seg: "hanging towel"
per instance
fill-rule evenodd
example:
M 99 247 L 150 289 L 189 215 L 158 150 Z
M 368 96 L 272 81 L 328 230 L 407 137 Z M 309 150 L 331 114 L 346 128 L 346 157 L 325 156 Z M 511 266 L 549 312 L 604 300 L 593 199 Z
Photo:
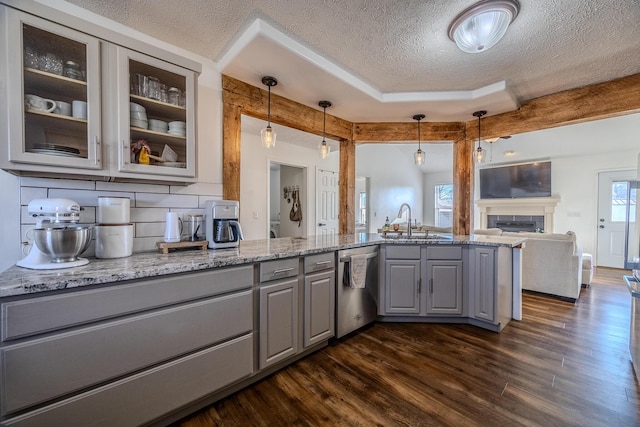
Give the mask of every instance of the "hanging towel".
M 360 255 L 351 255 L 350 268 L 350 282 L 349 286 L 353 288 L 365 288 L 367 268 L 367 254 L 362 254 Z

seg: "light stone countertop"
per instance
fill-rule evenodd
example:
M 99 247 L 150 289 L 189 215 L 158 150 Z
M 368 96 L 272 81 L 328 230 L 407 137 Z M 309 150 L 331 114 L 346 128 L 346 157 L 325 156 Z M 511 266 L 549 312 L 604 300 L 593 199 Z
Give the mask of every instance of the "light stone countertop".
M 316 236 L 310 236 L 306 238 L 285 238 L 241 241 L 238 248 L 211 250 L 180 250 L 166 254 L 155 252 L 138 253 L 126 258 L 110 259 L 100 259 L 90 258 L 89 264 L 80 267 L 52 270 L 32 270 L 14 266 L 0 273 L 0 297 L 17 296 L 56 290 L 69 289 L 129 280 L 150 278 L 172 274 L 192 272 L 209 269 L 306 255 L 385 243 L 390 244 L 471 245 L 518 247 L 526 238 L 482 235 L 443 235 L 443 240 L 425 239 L 386 239 L 377 234 L 342 234 L 331 238 Z

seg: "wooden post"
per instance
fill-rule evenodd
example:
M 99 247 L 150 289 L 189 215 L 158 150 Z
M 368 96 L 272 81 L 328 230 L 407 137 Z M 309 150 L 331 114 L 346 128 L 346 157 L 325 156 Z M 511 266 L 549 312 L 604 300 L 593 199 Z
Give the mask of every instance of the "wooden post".
M 222 151 L 223 159 L 222 163 L 223 173 L 223 199 L 240 201 L 240 176 L 241 154 L 241 110 L 238 106 L 224 102 L 223 105 L 223 144 Z
M 355 211 L 354 207 L 355 201 L 355 145 L 353 140 L 341 140 L 340 147 L 340 161 L 339 184 L 339 233 L 344 234 L 350 234 L 355 232 Z
M 466 235 L 471 232 L 473 224 L 473 210 L 474 166 L 472 154 L 473 150 L 473 141 L 465 138 L 454 142 L 453 169 L 454 203 L 453 201 L 453 219 L 452 230 L 454 234 Z

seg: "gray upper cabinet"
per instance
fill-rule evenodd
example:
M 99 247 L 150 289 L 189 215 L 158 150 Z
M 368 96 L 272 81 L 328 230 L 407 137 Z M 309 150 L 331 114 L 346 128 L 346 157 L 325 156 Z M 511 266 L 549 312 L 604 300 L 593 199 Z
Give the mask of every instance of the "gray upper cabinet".
M 174 54 L 166 52 L 166 62 L 160 49 L 152 48 L 154 56 L 139 53 L 147 50 L 139 41 L 131 40 L 135 48 L 123 47 L 121 43 L 128 41 L 125 37 L 96 28 L 97 35 L 75 30 L 78 17 L 64 18 L 58 23 L 0 4 L 0 17 L 2 37 L 0 44 L 0 70 L 7 80 L 0 88 L 0 128 L 8 130 L 0 135 L 5 150 L 0 150 L 0 168 L 19 174 L 35 176 L 56 176 L 55 174 L 181 182 L 196 182 L 196 104 L 197 72 L 181 64 L 193 65 L 191 60 L 177 61 Z M 161 95 L 140 94 L 135 83 L 140 75 L 158 82 Z M 132 123 L 131 103 L 137 104 L 145 116 L 135 118 L 146 120 Z M 146 155 L 142 157 L 132 152 L 132 144 L 144 140 Z M 159 120 L 167 124 L 167 130 L 150 126 L 150 120 Z M 46 6 L 32 5 L 40 14 L 46 13 Z M 104 36 L 113 36 L 119 43 L 112 43 Z M 169 100 L 169 90 L 180 95 Z
M 100 59 L 100 40 L 64 26 L 0 5 L 0 17 L 3 35 L 0 45 L 1 55 L 0 66 L 6 79 L 3 85 L 4 94 L 0 107 L 0 116 L 4 149 L 0 151 L 0 166 L 5 169 L 19 171 L 50 172 L 104 174 L 103 151 L 101 82 Z M 69 61 L 78 66 L 73 72 L 65 70 L 65 64 Z M 73 110 L 73 103 L 77 104 L 76 115 Z

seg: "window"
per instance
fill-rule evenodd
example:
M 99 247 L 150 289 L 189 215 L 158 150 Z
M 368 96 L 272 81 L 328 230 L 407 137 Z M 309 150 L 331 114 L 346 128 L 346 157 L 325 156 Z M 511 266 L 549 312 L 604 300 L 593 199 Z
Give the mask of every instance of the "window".
M 612 197 L 611 204 L 611 222 L 626 222 L 627 203 L 629 203 L 629 218 L 630 222 L 635 222 L 636 198 L 636 189 L 632 187 L 630 194 L 630 200 L 627 200 L 628 185 L 628 181 L 614 181 L 612 184 L 611 193 Z
M 452 227 L 453 184 L 435 185 L 435 226 L 440 227 Z
M 367 193 L 365 192 L 360 192 L 359 195 L 359 223 L 365 225 L 366 225 L 367 221 L 367 214 L 366 209 L 367 203 L 366 199 Z

